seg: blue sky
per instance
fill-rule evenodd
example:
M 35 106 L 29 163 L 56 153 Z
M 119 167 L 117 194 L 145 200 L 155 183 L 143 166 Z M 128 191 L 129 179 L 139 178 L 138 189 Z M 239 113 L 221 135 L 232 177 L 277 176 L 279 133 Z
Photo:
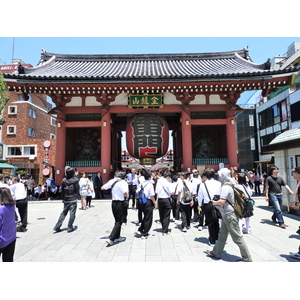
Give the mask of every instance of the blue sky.
M 277 55 L 284 55 L 287 51 L 289 45 L 295 41 L 300 41 L 300 37 L 14 37 L 0 37 L 0 58 L 3 64 L 9 64 L 12 57 L 22 59 L 25 63 L 29 63 L 35 66 L 40 59 L 41 49 L 54 53 L 71 54 L 124 54 L 167 53 L 192 53 L 213 52 L 239 50 L 248 45 L 250 54 L 254 63 L 260 64 Z

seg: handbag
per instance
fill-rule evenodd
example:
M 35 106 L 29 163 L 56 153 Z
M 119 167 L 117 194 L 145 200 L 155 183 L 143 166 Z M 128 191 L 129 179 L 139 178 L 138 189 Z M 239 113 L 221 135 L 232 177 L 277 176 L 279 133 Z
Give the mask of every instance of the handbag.
M 209 209 L 211 213 L 212 217 L 213 220 L 216 221 L 223 218 L 222 217 L 222 216 L 219 210 L 220 209 L 218 209 L 213 205 L 211 201 L 208 204 L 209 205 Z M 209 199 L 211 200 L 211 198 L 206 185 L 204 181 L 204 183 Z M 219 196 L 215 195 L 213 199 L 214 201 L 219 200 Z
M 247 190 L 243 184 L 243 186 L 245 191 L 248 197 L 249 198 L 245 201 L 244 202 L 244 207 L 245 217 L 249 217 L 253 216 L 253 213 L 255 202 L 250 196 Z

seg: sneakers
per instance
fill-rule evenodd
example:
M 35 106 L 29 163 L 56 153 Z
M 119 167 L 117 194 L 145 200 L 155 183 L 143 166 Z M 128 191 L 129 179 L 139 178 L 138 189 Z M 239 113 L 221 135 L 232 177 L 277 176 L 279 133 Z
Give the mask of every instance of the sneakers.
M 299 253 L 295 253 L 291 252 L 290 253 L 289 252 L 290 256 L 299 260 L 300 260 L 300 254 Z
M 203 226 L 198 226 L 198 231 L 202 231 L 203 230 Z
M 284 224 L 279 225 L 280 228 L 286 229 L 288 226 Z
M 182 230 L 182 232 L 187 232 L 187 228 L 185 227 L 183 227 Z

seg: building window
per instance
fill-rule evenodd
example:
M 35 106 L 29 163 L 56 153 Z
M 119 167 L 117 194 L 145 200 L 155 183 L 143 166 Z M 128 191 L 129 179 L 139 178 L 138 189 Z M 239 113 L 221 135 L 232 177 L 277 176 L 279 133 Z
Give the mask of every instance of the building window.
M 34 109 L 30 108 L 29 111 L 29 116 L 34 117 L 32 118 L 36 118 L 36 111 Z
M 8 115 L 13 115 L 17 114 L 17 106 L 8 106 Z
M 36 145 L 17 146 L 13 145 L 15 146 L 7 146 L 7 156 L 16 156 L 21 157 L 19 156 L 28 157 L 31 155 L 36 155 Z
M 35 129 L 31 128 L 28 128 L 28 136 L 35 137 Z
M 8 126 L 7 127 L 7 134 L 10 135 L 15 135 L 16 133 L 16 125 L 10 125 Z
M 22 94 L 18 94 L 18 101 L 24 101 L 24 100 L 22 96 Z M 29 102 L 32 102 L 32 96 L 30 95 L 28 95 L 29 99 L 25 101 Z
M 21 146 L 19 147 L 7 147 L 7 155 L 12 156 L 21 156 L 22 154 L 22 148 Z
M 56 119 L 52 117 L 51 118 L 51 124 L 52 126 L 56 126 Z
M 35 146 L 24 146 L 24 156 L 36 155 L 35 154 Z
M 50 139 L 55 139 L 56 137 L 56 135 L 51 133 L 50 135 Z

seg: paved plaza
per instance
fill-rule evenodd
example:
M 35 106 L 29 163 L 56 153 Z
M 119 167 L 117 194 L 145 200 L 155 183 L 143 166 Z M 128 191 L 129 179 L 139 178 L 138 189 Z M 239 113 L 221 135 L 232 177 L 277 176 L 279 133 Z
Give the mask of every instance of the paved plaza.
M 144 241 L 137 232 L 137 210 L 131 209 L 131 200 L 128 212 L 128 224 L 122 227 L 121 236 L 122 240 L 108 248 L 105 241 L 113 228 L 114 220 L 111 209 L 111 200 L 105 200 L 92 200 L 93 207 L 85 211 L 78 208 L 74 225 L 77 226 L 77 230 L 67 234 L 67 225 L 68 215 L 62 227 L 63 231 L 58 233 L 53 233 L 53 228 L 64 206 L 60 200 L 44 201 L 29 201 L 28 214 L 28 232 L 18 232 L 15 255 L 15 262 L 219 262 L 233 262 L 240 258 L 239 250 L 229 237 L 222 256 L 222 260 L 215 261 L 205 255 L 205 251 L 213 248 L 208 245 L 208 229 L 204 227 L 203 231 L 198 231 L 197 224 L 193 224 L 186 234 L 180 230 L 180 226 L 171 221 L 169 236 L 163 236 L 159 222 L 158 210 L 154 210 L 154 220 L 150 233 L 152 237 Z M 284 212 L 284 218 L 288 228 L 283 230 L 271 221 L 272 209 L 263 198 L 255 197 L 256 204 L 254 214 L 251 220 L 251 234 L 245 234 L 244 237 L 249 248 L 254 262 L 298 262 L 289 256 L 289 251 L 296 252 L 300 243 L 300 236 L 296 232 L 300 224 L 300 217 Z M 77 205 L 80 207 L 80 200 Z

